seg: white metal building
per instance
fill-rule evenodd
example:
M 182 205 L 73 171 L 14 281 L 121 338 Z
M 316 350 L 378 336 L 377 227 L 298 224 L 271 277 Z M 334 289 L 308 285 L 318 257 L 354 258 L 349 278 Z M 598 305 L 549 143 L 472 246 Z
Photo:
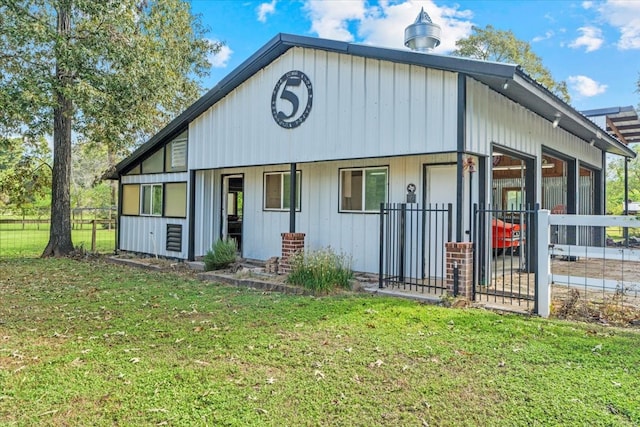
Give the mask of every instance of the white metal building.
M 205 254 L 217 238 L 234 237 L 239 241 L 242 257 L 263 260 L 280 255 L 282 232 L 305 232 L 307 249 L 328 247 L 352 256 L 354 270 L 377 272 L 380 202 L 389 202 L 454 203 L 454 239 L 468 241 L 470 203 L 501 203 L 502 198 L 517 197 L 523 202 L 545 206 L 558 202 L 545 195 L 545 170 L 559 166 L 560 195 L 568 213 L 604 213 L 604 173 L 606 152 L 632 157 L 633 151 L 533 80 L 516 65 L 367 46 L 280 33 L 167 126 L 117 166 L 114 177 L 120 184 L 119 223 L 117 249 L 191 260 Z

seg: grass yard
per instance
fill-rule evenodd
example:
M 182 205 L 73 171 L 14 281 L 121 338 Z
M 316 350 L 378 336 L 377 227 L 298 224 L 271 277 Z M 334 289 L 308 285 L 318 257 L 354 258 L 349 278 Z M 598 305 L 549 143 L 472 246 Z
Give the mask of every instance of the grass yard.
M 22 224 L 0 224 L 0 258 L 7 258 L 19 256 L 39 256 L 45 248 L 49 239 L 49 224 L 25 224 L 24 230 Z M 109 230 L 98 226 L 96 232 L 96 252 L 103 253 L 113 253 L 115 246 L 116 229 Z M 75 247 L 77 248 L 81 247 L 86 250 L 91 250 L 92 234 L 92 228 L 91 224 L 83 224 L 81 229 L 79 225 L 72 230 L 72 240 Z
M 640 333 L 636 330 L 498 314 L 476 309 L 449 309 L 398 299 L 348 294 L 318 298 L 268 293 L 199 282 L 186 274 L 156 273 L 103 263 L 66 260 L 0 259 L 0 426 L 119 425 L 148 425 L 193 426 L 244 425 L 441 426 L 459 425 L 478 426 L 636 426 L 640 425 Z

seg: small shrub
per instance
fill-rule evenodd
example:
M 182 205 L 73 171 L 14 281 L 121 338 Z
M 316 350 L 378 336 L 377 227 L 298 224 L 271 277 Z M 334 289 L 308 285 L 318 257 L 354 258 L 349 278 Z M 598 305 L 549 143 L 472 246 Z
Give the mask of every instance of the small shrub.
M 350 264 L 350 259 L 343 254 L 337 255 L 329 248 L 317 251 L 305 252 L 301 252 L 293 256 L 291 260 L 291 271 L 286 279 L 288 283 L 300 286 L 318 293 L 327 293 L 337 288 L 349 288 L 353 274 Z
M 584 315 L 584 307 L 581 303 L 580 292 L 576 289 L 569 289 L 568 295 L 564 300 L 560 301 L 559 306 L 556 308 L 555 313 L 556 316 L 561 319 L 570 319 L 576 316 L 580 316 Z
M 218 239 L 210 250 L 209 249 L 203 259 L 206 271 L 216 270 L 224 268 L 235 262 L 236 258 L 237 248 L 235 240 L 231 239 L 221 240 L 223 239 Z

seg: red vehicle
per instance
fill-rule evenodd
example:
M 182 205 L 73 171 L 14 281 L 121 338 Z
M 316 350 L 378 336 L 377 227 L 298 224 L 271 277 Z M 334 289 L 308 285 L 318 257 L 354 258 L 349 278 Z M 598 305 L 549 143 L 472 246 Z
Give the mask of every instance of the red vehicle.
M 510 250 L 511 253 L 517 253 L 520 247 L 521 242 L 520 229 L 520 225 L 507 222 L 494 218 L 492 221 L 492 246 L 494 254 L 497 256 L 501 255 L 506 250 Z

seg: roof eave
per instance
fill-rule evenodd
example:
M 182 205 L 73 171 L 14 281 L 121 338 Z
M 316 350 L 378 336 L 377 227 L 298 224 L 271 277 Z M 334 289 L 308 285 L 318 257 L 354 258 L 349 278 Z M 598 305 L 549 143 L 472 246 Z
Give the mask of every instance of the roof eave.
M 531 94 L 546 103 L 550 108 L 546 111 L 535 111 L 541 116 L 552 122 L 555 120 L 557 114 L 560 114 L 560 127 L 584 140 L 588 143 L 593 140 L 595 146 L 603 151 L 619 155 L 626 157 L 635 158 L 637 153 L 615 138 L 587 117 L 576 110 L 549 90 L 534 80 L 523 71 L 519 69 L 513 81 L 532 93 Z

